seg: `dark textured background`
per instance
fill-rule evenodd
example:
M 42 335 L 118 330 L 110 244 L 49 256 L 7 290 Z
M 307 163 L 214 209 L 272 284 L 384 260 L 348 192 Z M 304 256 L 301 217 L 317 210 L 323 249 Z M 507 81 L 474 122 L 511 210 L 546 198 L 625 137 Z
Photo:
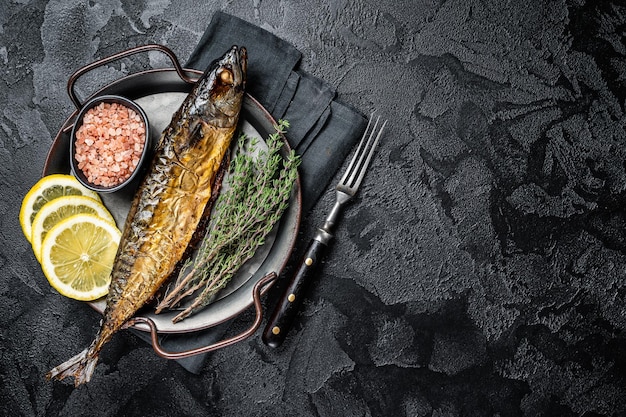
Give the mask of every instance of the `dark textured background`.
M 0 270 L 0 414 L 15 416 L 231 416 L 589 416 L 626 414 L 626 236 L 626 117 L 626 5 L 619 1 L 483 1 L 475 0 L 235 1 L 149 0 L 130 2 L 90 0 L 0 0 L 0 212 L 2 216 Z M 336 87 L 340 99 L 366 114 L 378 107 L 392 122 L 358 201 L 346 213 L 321 278 L 313 287 L 295 330 L 281 348 L 273 351 L 261 343 L 260 333 L 237 345 L 211 354 L 201 374 L 192 375 L 175 363 L 157 357 L 149 346 L 129 332 L 119 333 L 104 351 L 92 382 L 75 390 L 70 382 L 46 382 L 43 373 L 86 347 L 96 332 L 99 316 L 86 305 L 63 298 L 50 289 L 20 229 L 17 217 L 22 197 L 39 176 L 52 139 L 73 108 L 65 90 L 68 75 L 86 63 L 135 45 L 165 43 L 185 62 L 216 10 L 223 10 L 261 26 L 295 45 L 303 54 L 302 68 Z M 159 54 L 152 54 L 113 65 L 84 86 L 85 90 L 147 66 L 162 67 L 168 64 Z M 334 197 L 329 191 L 302 225 L 305 236 L 321 220 Z M 233 330 L 243 329 L 253 317 L 249 311 L 233 324 Z M 266 301 L 272 306 L 278 294 L 273 289 Z

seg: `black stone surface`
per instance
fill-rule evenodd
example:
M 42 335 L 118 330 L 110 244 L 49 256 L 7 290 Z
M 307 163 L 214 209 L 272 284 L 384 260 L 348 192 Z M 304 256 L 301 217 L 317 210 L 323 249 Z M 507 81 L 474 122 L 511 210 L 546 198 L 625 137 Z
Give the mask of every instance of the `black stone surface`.
M 619 1 L 564 0 L 498 1 L 416 1 L 366 0 L 327 2 L 214 1 L 2 0 L 0 6 L 0 207 L 2 217 L 0 267 L 0 414 L 8 416 L 502 416 L 605 416 L 626 414 L 626 236 L 626 116 L 626 5 Z M 273 350 L 262 344 L 259 332 L 246 341 L 211 354 L 199 376 L 187 372 L 179 364 L 157 357 L 148 345 L 129 332 L 121 332 L 106 346 L 92 381 L 76 390 L 70 382 L 47 382 L 44 373 L 88 345 L 98 328 L 99 316 L 86 305 L 59 296 L 48 285 L 18 225 L 20 200 L 40 175 L 50 142 L 73 108 L 66 91 L 67 78 L 74 70 L 96 59 L 136 45 L 155 43 L 167 45 L 185 62 L 217 9 L 253 22 L 290 42 L 303 53 L 302 68 L 336 87 L 339 99 L 367 113 L 377 108 L 392 121 L 357 202 L 346 212 L 334 245 L 293 332 L 281 348 Z M 168 67 L 166 58 L 153 54 L 115 64 L 82 83 L 84 93 L 143 67 Z M 301 227 L 307 237 L 333 203 L 333 193 L 327 192 Z M 253 318 L 249 311 L 233 322 L 231 331 L 243 330 Z M 273 306 L 281 289 L 277 285 L 266 295 L 266 305 Z

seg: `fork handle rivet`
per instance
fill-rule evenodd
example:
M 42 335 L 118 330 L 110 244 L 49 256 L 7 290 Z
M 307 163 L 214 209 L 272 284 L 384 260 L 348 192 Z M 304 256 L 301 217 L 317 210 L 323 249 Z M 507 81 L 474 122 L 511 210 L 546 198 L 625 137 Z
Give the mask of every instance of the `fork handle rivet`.
M 311 266 L 313 263 L 313 259 L 309 257 L 307 259 L 306 257 L 305 263 L 307 266 Z
M 272 332 L 274 335 L 278 335 L 280 333 L 281 329 L 277 326 L 276 326 L 272 328 Z
M 295 293 L 294 295 L 293 293 L 288 296 L 288 301 L 290 302 L 294 302 L 296 298 Z

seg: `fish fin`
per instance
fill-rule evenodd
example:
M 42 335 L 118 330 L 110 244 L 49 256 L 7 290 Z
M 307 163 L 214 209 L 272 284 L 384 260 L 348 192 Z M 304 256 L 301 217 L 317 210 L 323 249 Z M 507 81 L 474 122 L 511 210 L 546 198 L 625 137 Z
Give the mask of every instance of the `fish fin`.
M 194 120 L 190 123 L 189 130 L 189 134 L 187 140 L 187 147 L 193 147 L 197 143 L 203 138 L 203 127 L 207 124 L 200 120 Z
M 61 364 L 49 371 L 46 375 L 46 379 L 50 380 L 52 378 L 60 380 L 70 376 L 74 376 L 74 383 L 76 387 L 84 383 L 89 382 L 94 371 L 98 360 L 98 356 L 94 354 L 90 348 L 88 348 Z

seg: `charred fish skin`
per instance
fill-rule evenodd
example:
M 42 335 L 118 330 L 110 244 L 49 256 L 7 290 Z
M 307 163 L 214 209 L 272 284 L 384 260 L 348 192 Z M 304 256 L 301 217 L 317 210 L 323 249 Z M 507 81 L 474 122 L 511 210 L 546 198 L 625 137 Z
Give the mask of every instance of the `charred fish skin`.
M 74 375 L 76 386 L 89 381 L 102 347 L 142 307 L 151 299 L 167 279 L 182 257 L 198 225 L 206 214 L 205 208 L 211 197 L 213 187 L 221 162 L 229 147 L 237 125 L 245 88 L 247 67 L 247 50 L 243 47 L 233 46 L 224 56 L 210 65 L 182 104 L 161 136 L 152 164 L 136 194 L 127 217 L 111 274 L 111 283 L 100 331 L 89 348 L 49 372 L 45 377 L 60 379 Z

